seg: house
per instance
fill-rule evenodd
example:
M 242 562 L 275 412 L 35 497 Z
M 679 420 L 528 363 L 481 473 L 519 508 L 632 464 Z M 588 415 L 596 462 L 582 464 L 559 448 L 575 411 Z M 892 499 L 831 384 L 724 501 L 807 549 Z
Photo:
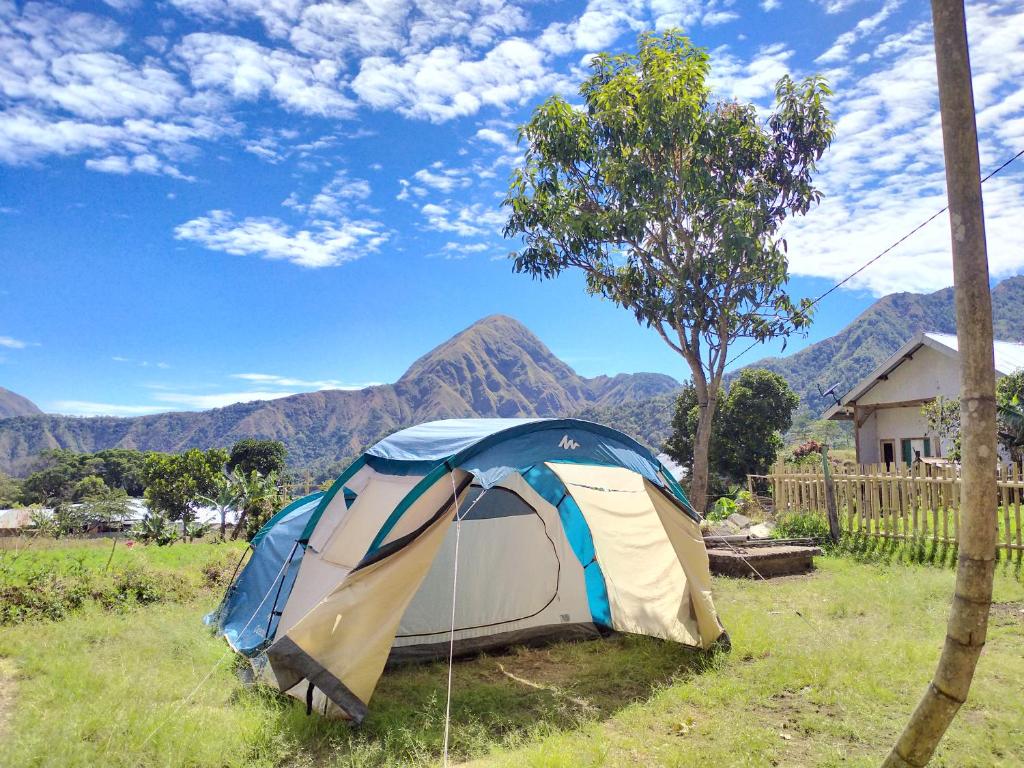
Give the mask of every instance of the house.
M 951 445 L 930 430 L 921 411 L 923 405 L 939 398 L 958 398 L 960 389 L 958 344 L 955 335 L 921 332 L 914 336 L 875 370 L 859 382 L 822 416 L 827 419 L 853 421 L 857 461 L 862 464 L 910 463 L 916 460 L 948 455 Z M 997 340 L 993 345 L 997 378 L 1024 368 L 1024 345 Z

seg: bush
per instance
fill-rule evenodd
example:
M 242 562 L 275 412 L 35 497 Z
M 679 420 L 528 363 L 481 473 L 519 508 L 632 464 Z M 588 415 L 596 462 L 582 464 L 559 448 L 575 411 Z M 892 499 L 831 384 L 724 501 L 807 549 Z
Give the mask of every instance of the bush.
M 40 570 L 29 573 L 22 583 L 0 586 L 0 624 L 11 624 L 34 619 L 60 620 L 81 606 L 93 591 L 87 571 L 77 570 L 66 576 Z
M 193 598 L 195 591 L 190 581 L 183 575 L 133 566 L 109 574 L 85 568 L 81 562 L 74 562 L 61 571 L 39 567 L 19 576 L 19 582 L 0 584 L 0 625 L 35 620 L 60 621 L 80 608 L 89 600 L 94 600 L 107 610 L 120 609 L 163 602 L 180 602 Z
M 131 538 L 142 543 L 152 543 L 161 546 L 169 545 L 178 539 L 178 534 L 172 523 L 162 514 L 155 512 L 148 512 L 142 521 L 135 526 L 129 534 Z
M 828 521 L 824 514 L 816 512 L 796 512 L 783 514 L 776 522 L 776 526 L 772 534 L 774 538 L 788 539 L 793 538 L 821 538 L 830 536 Z
M 719 522 L 724 520 L 737 511 L 738 507 L 736 501 L 724 495 L 716 501 L 707 513 L 705 517 L 709 522 Z

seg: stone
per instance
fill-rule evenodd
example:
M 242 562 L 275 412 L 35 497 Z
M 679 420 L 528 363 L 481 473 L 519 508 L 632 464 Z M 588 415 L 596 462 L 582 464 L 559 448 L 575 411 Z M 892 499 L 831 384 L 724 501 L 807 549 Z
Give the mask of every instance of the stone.
M 775 524 L 771 522 L 763 522 L 751 526 L 748 531 L 749 535 L 753 538 L 762 539 L 772 538 L 773 532 L 775 528 Z
M 749 518 L 739 513 L 733 513 L 728 516 L 727 521 L 731 523 L 741 530 L 751 527 L 752 522 Z

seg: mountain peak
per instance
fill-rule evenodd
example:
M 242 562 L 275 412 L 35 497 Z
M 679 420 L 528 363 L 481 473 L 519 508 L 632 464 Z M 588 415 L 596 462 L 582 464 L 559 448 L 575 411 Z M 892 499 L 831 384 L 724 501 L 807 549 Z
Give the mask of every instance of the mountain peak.
M 44 413 L 35 404 L 27 398 L 10 390 L 0 387 L 0 419 L 21 416 L 25 416 L 38 415 Z

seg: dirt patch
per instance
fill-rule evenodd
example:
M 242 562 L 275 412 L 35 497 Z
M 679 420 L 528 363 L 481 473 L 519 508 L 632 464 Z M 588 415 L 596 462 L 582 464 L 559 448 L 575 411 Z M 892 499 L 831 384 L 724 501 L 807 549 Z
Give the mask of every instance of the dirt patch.
M 4 658 L 0 658 L 0 737 L 5 736 L 13 712 L 15 688 L 15 671 L 13 662 Z
M 990 618 L 993 623 L 997 625 L 1017 625 L 1024 624 L 1024 602 L 1007 602 L 1005 603 L 993 603 L 990 610 Z

